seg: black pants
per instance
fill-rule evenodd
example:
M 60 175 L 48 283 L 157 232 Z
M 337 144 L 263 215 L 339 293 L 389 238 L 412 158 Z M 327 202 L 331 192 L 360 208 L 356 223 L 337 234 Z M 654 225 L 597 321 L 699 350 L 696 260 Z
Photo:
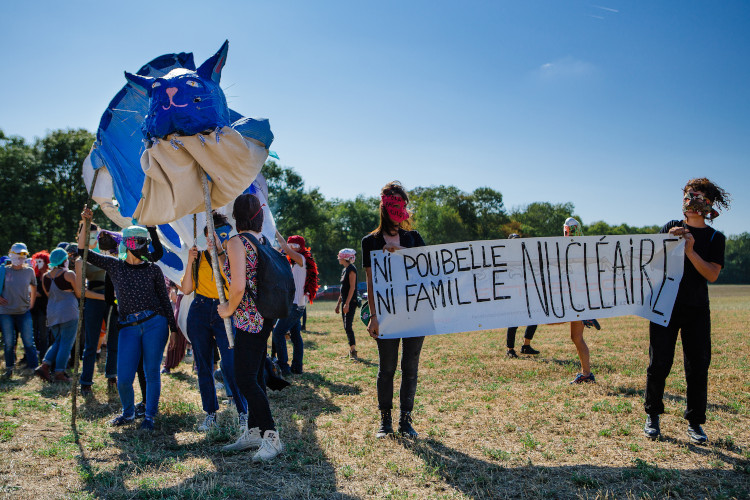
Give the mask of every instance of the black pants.
M 236 329 L 234 353 L 234 372 L 238 388 L 247 401 L 248 409 L 248 428 L 259 427 L 262 435 L 266 430 L 275 430 L 275 426 L 266 394 L 266 389 L 264 377 L 264 371 L 268 337 L 273 329 L 274 321 L 265 321 L 262 330 L 256 334 Z
M 711 357 L 711 348 L 710 333 L 711 327 L 709 307 L 682 306 L 676 303 L 668 326 L 650 323 L 650 341 L 649 352 L 650 362 L 647 371 L 647 378 L 644 408 L 647 414 L 659 414 L 664 413 L 663 397 L 666 379 L 670 372 L 673 362 L 678 331 L 680 331 L 683 347 L 683 356 L 687 390 L 687 405 L 684 417 L 690 422 L 696 424 L 704 424 L 706 419 L 708 370 Z
M 377 378 L 377 387 L 379 410 L 391 410 L 393 406 L 392 402 L 393 396 L 393 381 L 398 361 L 399 343 L 403 341 L 403 350 L 401 364 L 402 376 L 400 394 L 400 411 L 413 411 L 417 383 L 419 359 L 424 337 L 413 337 L 402 339 L 377 339 L 379 358 L 379 368 Z
M 356 345 L 356 343 L 353 328 L 353 320 L 356 314 L 357 307 L 353 304 L 350 304 L 349 309 L 347 313 L 342 312 L 342 318 L 344 327 L 347 337 L 349 345 L 352 346 Z
M 510 327 L 507 329 L 506 344 L 508 349 L 513 349 L 515 345 L 515 340 L 516 334 L 518 327 Z M 524 338 L 529 340 L 533 339 L 534 334 L 537 328 L 537 325 L 528 325 L 525 331 Z

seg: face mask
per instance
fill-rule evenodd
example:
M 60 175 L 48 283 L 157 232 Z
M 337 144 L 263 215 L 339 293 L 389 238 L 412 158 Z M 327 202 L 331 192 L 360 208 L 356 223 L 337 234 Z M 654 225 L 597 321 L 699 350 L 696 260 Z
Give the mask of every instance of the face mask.
M 232 228 L 230 225 L 224 225 L 216 228 L 216 233 L 222 245 L 229 239 Z
M 692 211 L 710 220 L 715 219 L 719 215 L 717 211 L 713 209 L 709 200 L 705 199 L 704 195 L 690 192 L 685 194 L 683 201 L 683 213 L 687 213 L 688 211 Z
M 26 258 L 25 256 L 20 254 L 10 253 L 9 256 L 12 265 L 17 267 L 20 266 L 24 265 Z
M 98 236 L 98 232 L 91 232 L 89 236 L 89 246 L 94 246 L 97 244 Z
M 409 213 L 405 210 L 406 203 L 400 196 L 382 195 L 381 201 L 392 221 L 397 224 L 406 220 L 409 218 Z
M 295 251 L 299 251 L 300 249 L 300 245 L 296 243 L 289 243 L 289 247 Z
M 41 270 L 44 269 L 45 265 L 45 261 L 42 259 L 36 259 L 35 262 L 35 266 L 37 270 Z
M 135 257 L 139 259 L 144 261 L 148 261 L 148 259 L 149 251 L 147 246 L 145 246 L 140 248 L 132 250 L 129 250 Z

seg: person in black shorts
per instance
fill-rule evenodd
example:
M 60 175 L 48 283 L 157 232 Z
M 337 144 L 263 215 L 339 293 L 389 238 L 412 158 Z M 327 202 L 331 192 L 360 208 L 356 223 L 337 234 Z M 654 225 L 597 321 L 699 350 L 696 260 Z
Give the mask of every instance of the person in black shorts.
M 667 326 L 650 323 L 649 367 L 648 365 L 644 408 L 647 415 L 644 431 L 647 437 L 654 439 L 660 436 L 659 414 L 664 413 L 663 397 L 666 379 L 672 367 L 678 330 L 682 340 L 687 392 L 685 417 L 689 423 L 687 430 L 688 435 L 693 442 L 699 444 L 707 442 L 707 437 L 701 426 L 706 420 L 708 370 L 711 356 L 709 297 L 707 283 L 716 281 L 724 264 L 725 235 L 706 225 L 706 220 L 712 221 L 719 215 L 716 209 L 727 209 L 730 201 L 729 194 L 706 178 L 696 178 L 689 181 L 683 189 L 683 220 L 674 220 L 667 223 L 659 232 L 683 237 L 685 241 L 684 269 L 671 317 Z
M 393 382 L 398 360 L 399 343 L 403 344 L 401 366 L 402 376 L 400 394 L 400 415 L 398 432 L 404 436 L 417 437 L 417 433 L 412 426 L 412 415 L 418 375 L 418 367 L 424 336 L 413 337 L 401 339 L 379 339 L 379 325 L 374 300 L 370 252 L 374 250 L 382 250 L 394 252 L 400 249 L 425 246 L 425 242 L 417 231 L 410 230 L 410 214 L 406 209 L 408 202 L 408 195 L 402 185 L 397 181 L 391 181 L 381 189 L 380 220 L 379 227 L 363 238 L 361 243 L 363 258 L 363 266 L 366 272 L 369 308 L 372 314 L 368 323 L 368 332 L 377 342 L 379 358 L 379 368 L 377 378 L 378 403 L 381 414 L 381 424 L 376 434 L 377 439 L 393 434 L 392 417 Z

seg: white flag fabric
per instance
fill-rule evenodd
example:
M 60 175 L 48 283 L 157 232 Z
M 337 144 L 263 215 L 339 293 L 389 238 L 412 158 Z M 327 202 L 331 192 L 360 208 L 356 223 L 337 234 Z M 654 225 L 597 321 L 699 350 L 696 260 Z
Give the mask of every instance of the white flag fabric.
M 374 304 L 379 323 L 380 338 L 399 338 L 492 329 L 533 324 L 545 324 L 628 315 L 637 315 L 665 326 L 669 321 L 684 267 L 684 240 L 667 234 L 532 238 L 464 242 L 404 249 L 395 252 L 371 251 Z

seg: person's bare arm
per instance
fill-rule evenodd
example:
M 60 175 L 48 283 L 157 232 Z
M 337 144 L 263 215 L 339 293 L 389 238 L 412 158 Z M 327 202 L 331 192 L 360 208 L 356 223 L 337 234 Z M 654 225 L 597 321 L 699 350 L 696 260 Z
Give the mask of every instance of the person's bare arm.
M 281 234 L 276 230 L 276 237 L 277 241 L 286 254 L 295 262 L 302 267 L 304 264 L 304 257 L 298 252 L 291 248 Z
M 245 292 L 246 282 L 245 274 L 246 258 L 245 248 L 239 237 L 235 237 L 228 241 L 227 248 L 230 270 L 233 277 L 229 287 L 229 295 L 226 303 L 218 305 L 218 312 L 222 318 L 230 317 L 235 311 L 242 299 Z M 250 243 L 254 250 L 255 248 L 254 244 Z
M 196 246 L 192 246 L 189 252 L 188 258 L 186 266 L 186 270 L 182 278 L 180 285 L 180 289 L 183 294 L 189 294 L 193 292 L 195 288 L 195 284 L 193 280 L 193 266 L 196 261 L 198 255 L 198 251 Z
M 367 329 L 371 337 L 375 339 L 378 339 L 379 329 L 378 320 L 376 315 L 372 281 L 372 272 L 370 267 L 365 267 L 368 297 L 368 301 L 370 312 L 370 318 L 368 324 Z

